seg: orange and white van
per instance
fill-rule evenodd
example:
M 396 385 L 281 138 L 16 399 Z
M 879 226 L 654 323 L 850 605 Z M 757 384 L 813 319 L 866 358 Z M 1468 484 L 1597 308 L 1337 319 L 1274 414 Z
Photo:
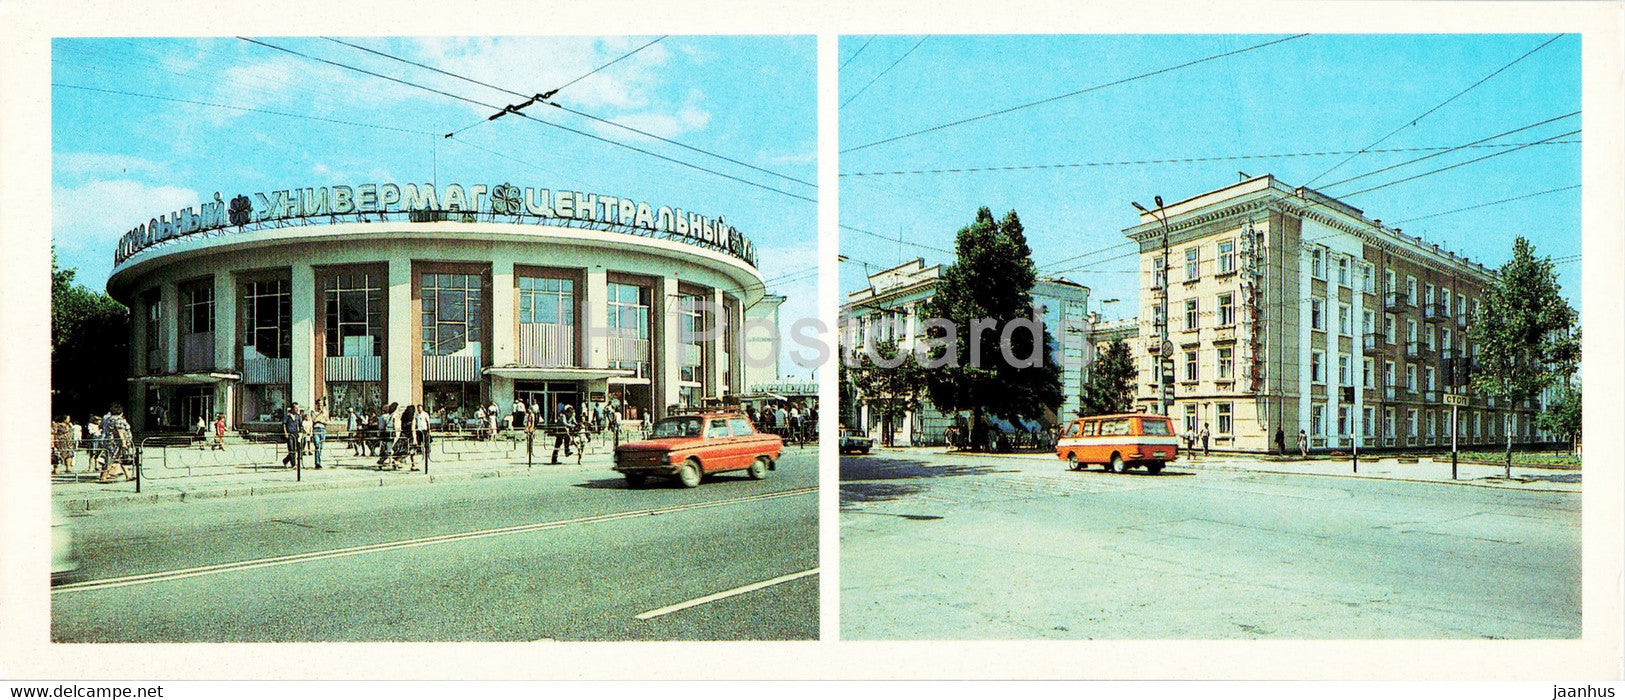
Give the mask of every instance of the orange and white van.
M 1158 474 L 1167 463 L 1177 459 L 1178 440 L 1169 417 L 1155 414 L 1119 414 L 1086 417 L 1073 420 L 1062 432 L 1057 441 L 1057 456 L 1068 463 L 1069 469 L 1078 470 L 1089 464 L 1102 464 L 1107 471 L 1126 471 L 1129 467 L 1144 466 L 1150 474 Z

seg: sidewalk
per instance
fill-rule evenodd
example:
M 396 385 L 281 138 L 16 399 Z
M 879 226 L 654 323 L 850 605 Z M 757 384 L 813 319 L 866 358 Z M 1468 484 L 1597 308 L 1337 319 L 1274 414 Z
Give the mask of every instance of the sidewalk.
M 1300 460 L 1254 457 L 1233 454 L 1193 455 L 1182 451 L 1177 461 L 1169 465 L 1170 470 L 1239 471 L 1333 477 L 1380 479 L 1420 482 L 1452 483 L 1457 485 L 1542 491 L 1577 492 L 1581 490 L 1581 470 L 1513 466 L 1510 480 L 1505 478 L 1505 466 L 1476 463 L 1458 463 L 1456 479 L 1452 479 L 1449 458 L 1409 458 L 1402 462 L 1397 456 L 1386 456 L 1360 460 L 1357 474 L 1349 458 Z M 901 448 L 876 448 L 875 455 L 920 453 L 969 458 L 994 457 L 1059 462 L 1053 453 L 953 453 L 942 447 L 905 447 Z
M 608 443 L 593 446 L 578 466 L 574 455 L 551 466 L 551 443 L 544 449 L 539 440 L 532 464 L 528 465 L 523 442 L 514 451 L 512 442 L 479 443 L 447 440 L 435 443 L 426 475 L 421 454 L 415 472 L 404 461 L 398 470 L 379 471 L 376 457 L 356 457 L 347 443 L 330 442 L 324 452 L 324 470 L 312 469 L 313 459 L 307 454 L 296 481 L 295 469 L 281 466 L 282 451 L 268 443 L 234 443 L 223 452 L 181 447 L 147 449 L 139 494 L 134 480 L 105 484 L 95 482 L 95 474 L 83 473 L 85 460 L 79 459 L 80 474 L 52 477 L 52 500 L 68 511 L 96 510 L 149 503 L 272 494 L 308 490 L 372 487 L 529 475 L 565 471 L 611 472 L 612 454 Z

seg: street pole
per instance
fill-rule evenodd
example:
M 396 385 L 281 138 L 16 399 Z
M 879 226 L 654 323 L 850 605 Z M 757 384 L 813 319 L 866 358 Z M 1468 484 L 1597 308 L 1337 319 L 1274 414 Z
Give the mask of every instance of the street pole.
M 1451 422 L 1452 454 L 1451 464 L 1452 466 L 1452 480 L 1457 480 L 1458 476 L 1458 424 L 1459 406 L 1452 405 Z
M 1161 328 L 1158 335 L 1157 362 L 1156 371 L 1158 375 L 1158 403 L 1161 415 L 1170 415 L 1168 373 L 1165 369 L 1170 367 L 1173 361 L 1169 346 L 1169 291 L 1171 279 L 1171 272 L 1169 268 L 1169 228 L 1162 198 L 1158 194 L 1153 200 L 1157 208 L 1154 213 L 1136 202 L 1131 202 L 1132 206 L 1142 212 L 1152 216 L 1161 224 L 1161 270 L 1163 277 L 1160 285 L 1161 299 L 1159 304 Z

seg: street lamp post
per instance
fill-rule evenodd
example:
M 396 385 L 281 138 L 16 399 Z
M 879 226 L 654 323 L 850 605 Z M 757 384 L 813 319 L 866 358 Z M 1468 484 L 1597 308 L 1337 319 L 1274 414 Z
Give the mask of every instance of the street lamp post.
M 1168 374 L 1167 369 L 1172 360 L 1169 351 L 1169 337 L 1168 333 L 1169 317 L 1169 284 L 1171 276 L 1169 268 L 1169 229 L 1162 198 L 1158 195 L 1153 198 L 1157 210 L 1153 212 L 1136 202 L 1131 202 L 1132 206 L 1141 212 L 1152 216 L 1161 223 L 1161 272 L 1164 277 L 1161 281 L 1160 320 L 1161 327 L 1158 340 L 1157 355 L 1159 359 L 1157 368 L 1159 390 L 1158 403 L 1161 415 L 1170 415 Z

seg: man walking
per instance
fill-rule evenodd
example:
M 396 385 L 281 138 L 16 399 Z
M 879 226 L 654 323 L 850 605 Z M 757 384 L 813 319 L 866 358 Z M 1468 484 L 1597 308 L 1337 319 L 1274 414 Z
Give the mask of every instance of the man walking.
M 1306 431 L 1300 430 L 1298 438 L 1298 447 L 1300 451 L 1300 458 L 1307 458 L 1308 437 Z
M 561 445 L 564 449 L 565 457 L 571 456 L 571 441 L 577 424 L 574 407 L 562 403 L 557 419 L 560 426 L 555 433 L 555 441 L 550 464 L 559 464 L 558 453 Z
M 313 469 L 323 469 L 323 453 L 327 432 L 327 424 L 330 418 L 327 408 L 327 401 L 325 397 L 317 400 L 314 411 L 310 416 L 309 423 L 311 427 L 310 440 L 311 438 L 314 465 Z
M 1209 455 L 1210 432 L 1208 423 L 1204 422 L 1200 435 L 1204 457 Z
M 293 403 L 287 409 L 282 420 L 285 440 L 287 444 L 287 453 L 283 463 L 298 469 L 302 464 L 303 441 L 302 434 L 303 420 L 297 403 Z

